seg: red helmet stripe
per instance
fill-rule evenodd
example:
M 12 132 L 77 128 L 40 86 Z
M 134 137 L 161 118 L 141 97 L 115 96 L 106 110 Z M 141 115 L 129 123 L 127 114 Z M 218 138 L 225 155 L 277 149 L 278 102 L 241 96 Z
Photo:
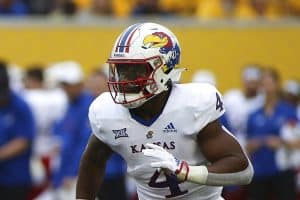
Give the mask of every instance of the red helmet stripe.
M 139 26 L 135 29 L 134 30 L 130 35 L 128 40 L 127 40 L 125 52 L 128 53 L 129 53 L 129 48 L 131 40 L 133 36 L 136 31 L 140 26 Z

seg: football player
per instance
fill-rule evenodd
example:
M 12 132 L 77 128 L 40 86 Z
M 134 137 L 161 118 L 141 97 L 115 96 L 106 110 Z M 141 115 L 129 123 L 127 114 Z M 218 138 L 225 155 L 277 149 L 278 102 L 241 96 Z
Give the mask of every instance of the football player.
M 101 94 L 90 106 L 89 117 L 93 132 L 82 158 L 77 185 L 76 198 L 93 200 L 102 180 L 106 161 L 114 151 L 118 153 L 127 161 L 128 173 L 136 182 L 138 196 L 140 200 L 159 199 L 178 199 L 221 200 L 222 185 L 232 185 L 247 184 L 251 181 L 253 174 L 252 165 L 238 142 L 225 128 L 221 126 L 218 120 L 225 112 L 221 95 L 214 86 L 203 83 L 177 84 L 179 80 L 182 69 L 176 67 L 180 60 L 180 45 L 174 34 L 164 26 L 153 23 L 138 23 L 127 28 L 117 39 L 108 62 L 110 66 L 108 85 L 110 92 Z

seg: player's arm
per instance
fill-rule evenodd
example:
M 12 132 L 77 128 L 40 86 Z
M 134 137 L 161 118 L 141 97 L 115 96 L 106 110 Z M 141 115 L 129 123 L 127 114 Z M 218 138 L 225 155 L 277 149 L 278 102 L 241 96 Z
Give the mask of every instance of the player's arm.
M 197 141 L 203 154 L 206 158 L 211 164 L 207 166 L 190 166 L 189 173 L 187 179 L 193 182 L 204 183 L 208 185 L 236 185 L 247 184 L 251 181 L 253 174 L 253 169 L 251 164 L 240 145 L 234 137 L 222 126 L 218 120 L 215 120 L 207 125 L 206 127 L 201 130 L 197 137 Z
M 250 183 L 253 175 L 253 169 L 249 160 L 243 151 L 240 145 L 234 137 L 224 128 L 223 128 L 218 120 L 225 111 L 223 107 L 222 99 L 220 94 L 214 87 L 206 85 L 203 91 L 204 95 L 208 98 L 198 105 L 202 107 L 205 105 L 206 109 L 202 110 L 201 113 L 202 117 L 196 117 L 201 115 L 195 115 L 196 119 L 194 123 L 198 126 L 200 131 L 197 135 L 197 142 L 202 153 L 209 162 L 208 166 L 202 165 L 196 166 L 192 166 L 184 160 L 179 160 L 161 147 L 153 144 L 147 144 L 148 149 L 143 150 L 144 155 L 149 156 L 156 159 L 157 161 L 151 163 L 151 166 L 155 168 L 161 168 L 168 172 L 174 173 L 181 181 L 188 181 L 200 184 L 221 186 L 226 185 L 241 185 Z
M 106 162 L 112 154 L 112 150 L 104 143 L 97 138 L 96 136 L 92 135 L 89 140 L 88 144 L 85 150 L 81 159 L 77 184 L 76 189 L 76 199 L 85 200 L 91 200 L 95 199 L 96 194 L 100 187 L 105 170 Z
M 174 173 L 179 180 L 193 182 L 198 184 L 202 184 L 215 186 L 234 185 L 241 185 L 250 183 L 253 175 L 253 169 L 249 160 L 236 140 L 228 133 L 222 127 L 217 120 L 210 123 L 198 134 L 197 141 L 201 149 L 203 154 L 210 163 L 208 166 L 203 165 L 193 166 L 183 160 L 179 160 L 161 147 L 154 144 L 146 144 L 148 149 L 143 150 L 144 155 L 149 156 L 158 160 L 151 163 L 151 166 L 155 168 L 161 168 L 170 173 Z
M 28 141 L 28 139 L 20 137 L 14 139 L 8 143 L 4 145 L 0 146 L 0 160 L 3 160 L 10 159 L 21 154 L 22 153 L 30 146 L 30 141 Z
M 31 147 L 33 138 L 34 138 L 35 132 L 35 127 L 34 118 L 30 109 L 27 104 L 23 104 L 19 109 L 18 111 L 18 115 L 15 122 L 13 122 L 17 124 L 17 129 L 14 130 L 14 136 L 11 140 L 4 144 L 0 144 L 0 161 L 12 159 L 22 154 L 28 150 Z

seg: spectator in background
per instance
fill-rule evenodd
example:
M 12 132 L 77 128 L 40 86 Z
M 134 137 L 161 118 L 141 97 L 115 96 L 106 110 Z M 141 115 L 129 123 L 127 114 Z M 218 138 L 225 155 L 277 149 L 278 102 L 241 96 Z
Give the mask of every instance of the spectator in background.
M 290 123 L 289 126 L 285 126 L 283 130 L 282 131 L 282 136 L 285 141 L 285 145 L 288 149 L 286 150 L 293 150 L 297 151 L 296 155 L 292 155 L 292 159 L 293 161 L 291 162 L 297 161 L 292 166 L 300 169 L 300 140 L 300 123 Z M 295 80 L 288 80 L 284 83 L 283 90 L 283 100 L 288 104 L 293 107 L 296 111 L 297 109 L 297 118 L 300 119 L 300 117 L 298 111 L 299 107 L 300 91 L 300 87 L 299 83 Z M 290 153 L 292 152 L 287 152 Z
M 286 1 L 278 0 L 252 0 L 252 5 L 256 12 L 258 16 L 265 17 L 270 19 L 274 19 L 283 16 L 283 14 L 285 14 L 286 9 L 285 7 Z
M 54 10 L 55 6 L 55 1 L 47 0 L 23 0 L 25 1 L 28 7 L 30 14 L 37 15 L 44 15 L 49 14 Z
M 297 173 L 297 187 L 298 193 L 300 190 L 300 175 L 299 177 L 300 169 L 300 123 L 291 121 L 283 127 L 281 131 L 282 142 L 279 152 L 278 160 L 279 160 L 281 166 L 286 169 L 291 168 Z M 299 83 L 295 80 L 288 80 L 284 83 L 283 90 L 283 100 L 296 109 L 297 109 L 300 95 L 300 87 Z M 300 116 L 297 116 L 299 121 L 300 117 Z
M 247 134 L 248 138 L 246 147 L 249 153 L 255 171 L 254 178 L 249 188 L 249 195 L 250 199 L 261 200 L 273 199 L 280 200 L 296 200 L 295 176 L 293 171 L 288 168 L 283 170 L 276 159 L 278 150 L 282 145 L 282 139 L 280 136 L 281 129 L 288 123 L 297 121 L 296 112 L 295 108 L 283 102 L 280 96 L 280 81 L 278 73 L 272 69 L 266 69 L 263 74 L 262 79 L 262 87 L 265 93 L 265 102 L 263 106 L 256 111 L 249 115 L 247 126 Z
M 33 116 L 29 107 L 20 97 L 10 90 L 9 85 L 9 80 L 6 63 L 0 61 L 0 195 L 1 199 L 20 200 L 24 200 L 26 199 L 31 186 L 30 165 L 31 147 L 35 132 L 35 124 Z
M 93 0 L 73 0 L 77 6 L 78 8 L 82 9 L 86 9 L 90 8 L 91 2 Z
M 255 10 L 256 12 L 259 16 L 263 16 L 263 14 L 264 14 L 267 7 L 268 1 L 266 0 L 251 0 L 251 4 Z
M 39 65 L 35 65 L 26 70 L 24 80 L 24 84 L 25 88 L 22 94 L 25 100 L 31 108 L 36 124 L 36 130 L 37 134 L 33 142 L 33 154 L 31 160 L 31 169 L 33 181 L 35 187 L 45 184 L 46 178 L 46 170 L 48 166 L 43 166 L 42 161 L 42 155 L 45 154 L 44 150 L 48 148 L 53 145 L 53 141 L 43 141 L 48 134 L 49 128 L 48 120 L 49 116 L 51 116 L 52 112 L 49 113 L 49 108 L 47 102 L 49 102 L 49 98 L 46 96 L 47 94 L 44 88 L 43 82 L 44 78 L 43 73 L 43 69 Z M 40 188 L 37 189 L 39 190 L 34 192 L 39 192 Z
M 186 15 L 195 16 L 201 19 L 214 19 L 235 18 L 245 20 L 260 18 L 275 19 L 282 17 L 299 16 L 300 14 L 300 5 L 299 0 L 215 0 L 191 0 L 187 1 L 177 0 L 56 0 L 52 1 L 48 0 L 2 0 L 0 3 L 0 14 L 5 15 L 25 15 L 29 14 L 38 15 L 44 15 L 53 13 L 57 13 L 69 16 L 82 13 L 86 14 L 90 13 L 100 15 L 108 15 L 119 17 L 128 17 L 132 15 L 163 14 Z
M 44 82 L 43 67 L 40 65 L 32 65 L 34 66 L 30 66 L 29 69 L 27 69 L 25 74 L 24 85 L 26 89 L 31 89 L 35 90 L 35 89 L 39 90 L 44 88 L 43 80 Z
M 300 1 L 298 0 L 287 0 L 287 9 L 289 12 L 290 16 L 294 15 L 295 16 L 300 16 Z
M 234 17 L 238 19 L 253 19 L 257 17 L 257 15 L 256 11 L 252 5 L 251 2 L 251 0 L 238 0 L 236 3 L 235 8 L 233 14 Z
M 108 15 L 112 14 L 112 3 L 114 3 L 109 0 L 92 0 L 91 7 L 92 13 L 100 15 Z
M 193 15 L 195 12 L 199 1 L 191 1 L 173 0 L 159 0 L 159 5 L 162 10 L 167 13 L 183 15 Z
M 30 8 L 33 13 L 31 14 L 53 14 L 51 15 L 60 17 L 65 16 L 70 17 L 76 15 L 78 12 L 78 8 L 79 10 L 78 4 L 73 0 L 55 0 L 51 1 L 43 0 L 25 0 L 27 1 Z
M 226 15 L 223 5 L 221 0 L 201 0 L 203 1 L 199 1 L 196 11 L 196 16 L 201 19 L 217 19 L 224 18 Z
M 137 0 L 135 7 L 132 13 L 133 15 L 156 14 L 167 14 L 163 12 L 159 6 L 159 1 L 157 0 Z
M 86 90 L 90 92 L 95 98 L 103 92 L 108 92 L 107 81 L 107 77 L 105 73 L 104 73 L 102 69 L 98 69 L 94 71 L 93 71 L 91 75 L 89 76 L 85 82 L 85 86 Z
M 33 179 L 35 186 L 31 194 L 32 199 L 47 187 L 50 181 L 50 177 L 52 173 L 52 168 L 53 162 L 57 154 L 58 142 L 56 138 L 53 133 L 52 128 L 55 122 L 62 117 L 62 110 L 64 110 L 63 104 L 58 97 L 56 92 L 52 92 L 54 91 L 46 88 L 44 82 L 44 71 L 42 65 L 32 65 L 27 69 L 25 74 L 24 81 L 25 88 L 22 94 L 33 112 L 34 117 L 36 122 L 36 126 L 37 134 L 35 139 L 33 143 L 33 154 L 31 162 L 31 166 Z
M 286 1 L 278 0 L 270 0 L 267 5 L 265 13 L 265 17 L 269 19 L 277 19 L 284 16 L 285 14 L 287 17 Z
M 10 83 L 10 88 L 16 93 L 22 92 L 22 91 L 24 88 L 23 77 L 24 79 L 24 73 L 23 69 L 19 66 L 15 64 L 9 64 L 7 70 L 8 68 L 8 72 Z
M 61 120 L 55 125 L 55 133 L 61 139 L 60 158 L 60 164 L 58 168 L 55 172 L 53 183 L 54 188 L 58 189 L 56 199 L 75 199 L 75 186 L 77 173 L 80 159 L 86 145 L 91 132 L 88 120 L 88 108 L 93 99 L 92 95 L 84 91 L 83 86 L 83 73 L 81 67 L 78 63 L 71 61 L 58 63 L 55 65 L 61 70 L 61 74 L 58 80 L 61 82 L 62 86 L 68 97 L 68 106 L 66 112 Z
M 263 95 L 260 92 L 261 70 L 259 66 L 255 65 L 248 65 L 243 69 L 241 78 L 242 80 L 242 89 L 234 89 L 227 92 L 224 96 L 224 101 L 229 123 L 233 131 L 231 132 L 235 133 L 241 144 L 245 144 L 247 118 L 249 114 L 263 105 L 264 99 Z
M 193 74 L 192 81 L 192 82 L 199 83 L 208 83 L 215 86 L 217 85 L 216 77 L 215 77 L 214 73 L 208 70 L 198 70 Z
M 78 8 L 76 3 L 72 0 L 64 0 L 60 9 L 62 13 L 63 14 L 67 16 L 75 16 L 73 15 L 77 14 Z
M 99 199 L 104 200 L 121 200 L 119 199 L 125 200 L 127 199 L 126 184 L 126 165 L 122 157 L 118 153 L 114 153 L 111 157 L 106 164 L 106 169 L 105 173 L 104 180 L 97 195 Z M 107 77 L 103 70 L 104 69 L 98 69 L 93 72 L 90 77 L 87 78 L 86 83 L 86 89 L 91 92 L 95 99 L 96 98 L 103 92 L 108 92 L 107 81 Z
M 27 15 L 28 13 L 28 9 L 27 5 L 22 1 L 24 0 L 1 0 L 0 3 L 0 15 Z
M 119 17 L 127 17 L 131 15 L 132 11 L 135 6 L 135 0 L 113 0 L 111 1 L 112 5 L 112 9 L 114 16 Z

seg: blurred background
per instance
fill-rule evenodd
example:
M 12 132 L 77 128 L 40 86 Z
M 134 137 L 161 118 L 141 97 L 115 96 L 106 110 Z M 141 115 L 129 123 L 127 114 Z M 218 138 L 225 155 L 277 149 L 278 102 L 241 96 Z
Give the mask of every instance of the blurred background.
M 227 112 L 222 123 L 235 134 L 247 151 L 257 173 L 253 183 L 246 187 L 226 187 L 223 194 L 228 199 L 238 200 L 251 199 L 279 199 L 290 200 L 299 198 L 300 180 L 298 172 L 300 168 L 300 127 L 299 123 L 300 111 L 299 103 L 300 89 L 300 0 L 111 0 L 0 0 L 0 197 L 19 200 L 25 199 L 54 200 L 74 199 L 74 190 L 79 160 L 90 133 L 87 116 L 89 103 L 101 93 L 106 91 L 107 65 L 105 64 L 115 40 L 122 30 L 133 23 L 149 21 L 159 23 L 170 28 L 179 39 L 182 51 L 181 66 L 189 69 L 182 75 L 182 82 L 206 82 L 216 85 L 224 96 L 224 101 Z M 99 193 L 99 199 L 137 199 L 135 188 L 130 178 L 125 175 L 126 165 L 120 156 L 114 155 L 108 164 L 104 183 Z

